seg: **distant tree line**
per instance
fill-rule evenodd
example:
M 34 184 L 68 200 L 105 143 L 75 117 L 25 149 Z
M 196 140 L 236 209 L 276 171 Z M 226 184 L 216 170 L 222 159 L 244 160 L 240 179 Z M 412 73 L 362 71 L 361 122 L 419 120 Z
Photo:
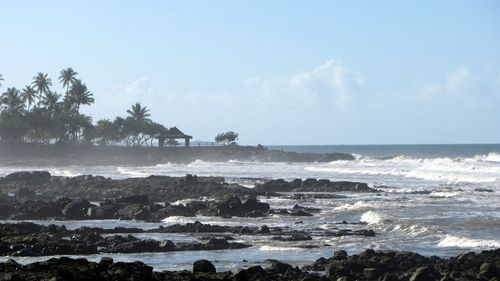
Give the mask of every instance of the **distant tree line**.
M 124 118 L 118 116 L 113 120 L 105 119 L 99 120 L 94 124 L 91 117 L 80 112 L 80 107 L 93 104 L 95 100 L 92 94 L 81 80 L 77 78 L 78 73 L 71 68 L 60 71 L 59 82 L 64 90 L 62 94 L 58 93 L 51 88 L 53 84 L 47 73 L 38 73 L 33 79 L 32 83 L 20 90 L 14 87 L 9 87 L 0 95 L 0 142 L 11 143 L 32 142 L 30 143 L 86 144 L 115 145 L 121 143 L 132 146 L 153 145 L 153 140 L 169 131 L 166 127 L 151 120 L 149 110 L 138 103 L 134 104 L 127 112 L 128 116 Z M 0 87 L 3 87 L 4 78 L 0 73 Z

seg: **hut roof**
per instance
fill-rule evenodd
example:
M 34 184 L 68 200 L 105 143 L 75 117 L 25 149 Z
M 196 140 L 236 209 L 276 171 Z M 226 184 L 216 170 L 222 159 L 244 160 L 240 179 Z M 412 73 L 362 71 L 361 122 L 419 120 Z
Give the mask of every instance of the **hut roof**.
M 191 139 L 193 137 L 185 134 L 176 127 L 171 127 L 173 128 L 167 129 L 169 130 L 160 136 L 167 139 L 183 138 L 187 138 Z

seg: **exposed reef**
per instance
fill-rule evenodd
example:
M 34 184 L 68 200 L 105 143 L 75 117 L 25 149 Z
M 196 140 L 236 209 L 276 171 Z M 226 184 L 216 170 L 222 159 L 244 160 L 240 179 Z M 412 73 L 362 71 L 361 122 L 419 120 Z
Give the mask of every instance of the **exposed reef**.
M 33 172 L 18 172 L 10 174 L 0 179 L 0 192 L 5 198 L 8 194 L 15 195 L 18 200 L 35 199 L 54 199 L 62 195 L 72 198 L 83 198 L 95 201 L 99 201 L 105 198 L 115 198 L 142 194 L 155 199 L 156 202 L 172 202 L 183 199 L 197 199 L 205 197 L 215 198 L 230 195 L 242 198 L 252 196 L 277 196 L 279 192 L 325 192 L 329 193 L 342 192 L 379 192 L 379 190 L 369 187 L 365 183 L 341 181 L 337 182 L 326 180 L 309 179 L 305 180 L 297 179 L 290 182 L 283 180 L 270 180 L 251 189 L 237 184 L 230 184 L 220 177 L 200 177 L 189 175 L 182 177 L 158 176 L 151 176 L 143 178 L 112 179 L 99 176 L 85 175 L 73 177 L 67 177 L 53 176 L 49 173 L 44 171 L 35 171 Z
M 341 281 L 358 280 L 403 281 L 451 281 L 468 280 L 477 281 L 488 280 L 492 281 L 500 280 L 500 249 L 474 253 L 468 253 L 447 259 L 435 257 L 425 257 L 412 252 L 378 251 L 368 250 L 358 255 L 349 255 L 344 251 L 338 251 L 329 259 L 322 258 L 314 263 L 301 269 L 278 261 L 273 261 L 270 267 L 266 268 L 255 266 L 231 272 L 217 272 L 217 265 L 207 260 L 198 260 L 194 262 L 192 271 L 169 271 L 157 272 L 151 267 L 139 262 L 126 263 L 122 262 L 114 262 L 111 258 L 103 257 L 100 262 L 90 262 L 85 259 L 53 258 L 46 261 L 23 265 L 12 259 L 0 264 L 1 280 L 66 280 L 71 281 L 110 280 L 151 281 L 174 280 L 230 280 L 237 281 L 256 280 L 320 281 L 334 280 Z M 314 273 L 309 270 L 326 270 L 326 274 Z

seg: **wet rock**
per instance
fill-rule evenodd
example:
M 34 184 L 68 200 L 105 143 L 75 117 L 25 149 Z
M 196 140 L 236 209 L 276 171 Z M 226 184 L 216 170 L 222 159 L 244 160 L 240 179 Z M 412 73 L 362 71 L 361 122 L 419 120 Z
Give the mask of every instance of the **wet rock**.
M 344 250 L 339 250 L 334 252 L 334 259 L 346 259 L 348 256 L 347 252 Z
M 376 280 L 379 276 L 380 274 L 377 268 L 364 268 L 363 273 L 364 277 L 368 280 Z
M 195 211 L 194 213 L 191 209 L 181 204 L 179 205 L 169 205 L 165 207 L 158 210 L 151 214 L 154 217 L 160 220 L 171 216 L 175 216 L 194 217 L 195 215 Z
M 145 240 L 139 240 L 128 242 L 122 243 L 106 248 L 105 251 L 109 253 L 129 253 L 152 252 L 160 252 L 160 242 L 154 240 L 149 239 Z
M 477 276 L 478 279 L 488 279 L 495 277 L 499 277 L 500 279 L 500 273 L 494 264 L 487 262 L 486 262 L 480 265 L 479 272 Z
M 435 271 L 431 268 L 427 266 L 422 266 L 424 267 L 419 267 L 414 271 L 409 280 L 410 281 L 421 281 L 438 280 L 438 277 Z
M 291 216 L 313 216 L 313 215 L 303 210 L 292 210 L 290 213 Z
M 308 235 L 304 234 L 294 234 L 291 236 L 275 236 L 271 238 L 271 240 L 280 241 L 305 241 L 312 240 L 312 237 Z
M 362 229 L 360 230 L 354 230 L 356 231 L 348 230 L 342 230 L 338 231 L 335 235 L 339 237 L 342 236 L 354 236 L 352 235 L 361 236 L 372 237 L 376 236 L 376 234 L 373 230 L 369 229 Z
M 244 202 L 242 208 L 248 211 L 260 211 L 260 212 L 265 214 L 266 213 L 270 210 L 270 205 L 267 203 L 260 202 L 255 198 L 250 198 Z
M 237 281 L 259 280 L 266 280 L 267 274 L 265 270 L 260 266 L 252 266 L 247 269 L 243 270 L 242 270 L 236 274 L 235 273 L 234 279 Z
M 260 234 L 267 234 L 271 232 L 270 228 L 266 225 L 263 225 L 259 227 L 257 232 Z
M 88 208 L 92 205 L 91 204 L 88 200 L 82 199 L 75 199 L 77 200 L 73 200 L 65 205 L 61 212 L 67 219 L 81 219 L 85 217 L 86 217 Z
M 109 257 L 102 257 L 100 260 L 99 264 L 107 266 L 109 266 L 113 264 L 113 258 Z
M 304 181 L 296 180 L 290 182 L 280 179 L 276 180 L 272 180 L 260 185 L 256 186 L 254 189 L 258 191 L 286 192 L 338 192 L 342 191 L 359 192 L 377 192 L 378 190 L 368 187 L 368 185 L 364 183 L 354 182 L 341 181 L 337 182 L 332 182 L 328 180 L 324 180 L 308 179 Z
M 27 184 L 31 184 L 33 185 L 46 183 L 50 181 L 51 175 L 49 172 L 43 171 L 32 171 L 26 172 L 22 171 L 24 172 L 17 172 L 9 174 L 3 179 L 3 182 L 9 183 L 10 182 L 23 182 Z
M 193 267 L 193 273 L 203 272 L 204 273 L 216 273 L 216 269 L 215 267 L 210 261 L 206 260 L 198 260 L 194 262 Z
M 135 204 L 128 205 L 118 210 L 116 214 L 117 217 L 123 219 L 147 220 L 150 218 L 150 213 L 148 207 L 137 203 L 133 203 Z
M 145 205 L 149 204 L 150 201 L 147 195 L 129 195 L 131 196 L 126 196 L 120 197 L 116 199 L 116 203 L 131 204 L 138 204 Z
M 491 189 L 481 188 L 477 188 L 475 189 L 474 190 L 474 191 L 479 192 L 491 192 L 489 193 L 495 192 Z

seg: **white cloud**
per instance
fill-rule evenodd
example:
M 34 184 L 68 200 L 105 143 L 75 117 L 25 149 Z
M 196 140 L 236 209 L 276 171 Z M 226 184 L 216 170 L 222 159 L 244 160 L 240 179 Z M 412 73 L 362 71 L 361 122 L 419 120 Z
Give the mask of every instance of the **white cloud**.
M 436 83 L 431 83 L 425 86 L 422 93 L 427 97 L 440 96 L 444 96 L 450 98 L 456 98 L 465 99 L 469 101 L 472 99 L 478 99 L 493 98 L 496 96 L 500 95 L 500 72 L 486 71 L 488 70 L 472 72 L 468 65 L 458 67 L 453 71 L 445 75 L 444 81 Z
M 119 93 L 123 95 L 128 97 L 132 96 L 135 97 L 139 97 L 152 94 L 154 90 L 150 87 L 149 82 L 147 78 L 140 78 L 136 80 L 135 80 L 130 83 L 126 84 L 116 84 L 112 86 L 112 91 L 115 93 Z
M 244 84 L 251 94 L 265 96 L 275 96 L 302 103 L 321 103 L 328 102 L 328 104 L 340 107 L 348 107 L 353 101 L 355 96 L 360 94 L 364 87 L 364 82 L 363 75 L 356 71 L 347 68 L 332 59 L 327 61 L 311 70 L 299 72 L 285 77 L 264 78 L 256 76 L 246 80 Z

